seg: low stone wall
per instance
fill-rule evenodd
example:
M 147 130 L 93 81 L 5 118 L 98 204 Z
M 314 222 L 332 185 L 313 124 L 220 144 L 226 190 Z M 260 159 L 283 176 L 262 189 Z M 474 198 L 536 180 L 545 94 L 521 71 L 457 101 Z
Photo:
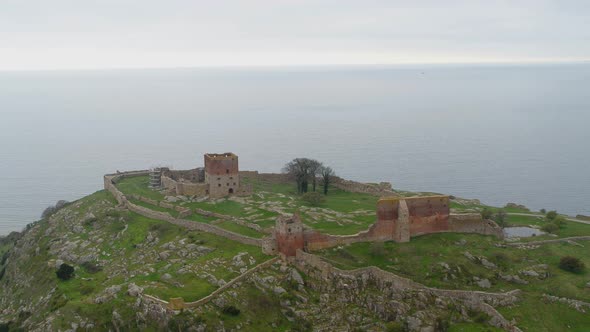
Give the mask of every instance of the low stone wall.
M 182 297 L 176 298 L 171 298 L 169 302 L 150 295 L 144 294 L 141 295 L 143 299 L 160 305 L 170 310 L 180 310 L 186 308 L 194 308 L 207 303 L 226 290 L 231 287 L 236 283 L 242 281 L 254 273 L 275 263 L 279 258 L 275 257 L 257 265 L 217 289 L 207 296 L 194 302 L 185 302 Z
M 510 246 L 535 246 L 539 245 L 557 243 L 561 242 L 582 241 L 590 241 L 590 236 L 577 236 L 575 237 L 571 237 L 555 239 L 543 240 L 538 241 L 520 242 L 510 242 L 505 244 L 505 245 Z
M 379 184 L 365 183 L 358 182 L 350 180 L 346 180 L 339 177 L 334 177 L 332 180 L 332 185 L 335 187 L 345 191 L 357 193 L 364 193 L 377 196 L 393 196 L 397 194 L 393 190 L 391 183 L 387 182 L 380 182 Z
M 231 287 L 236 283 L 243 280 L 254 273 L 275 263 L 279 258 L 275 257 L 264 262 L 245 272 L 239 276 L 233 279 L 216 290 L 209 295 L 197 301 L 185 303 L 185 308 L 193 308 L 207 303 L 224 291 Z
M 246 222 L 240 219 L 233 216 L 226 215 L 217 213 L 210 211 L 204 210 L 199 208 L 195 208 L 195 213 L 208 217 L 212 217 L 220 219 L 225 220 L 231 221 L 243 226 L 248 227 L 257 231 L 262 232 L 263 232 L 263 229 L 258 225 Z
M 298 250 L 295 258 L 290 260 L 294 265 L 312 278 L 317 276 L 326 281 L 330 281 L 343 276 L 356 279 L 369 279 L 373 281 L 377 288 L 382 290 L 389 289 L 393 289 L 397 291 L 404 291 L 413 290 L 426 292 L 435 296 L 444 297 L 460 300 L 474 310 L 482 311 L 491 316 L 490 324 L 508 331 L 520 331 L 520 329 L 504 318 L 493 306 L 500 306 L 511 305 L 519 300 L 520 290 L 516 290 L 504 293 L 496 293 L 476 291 L 452 290 L 431 288 L 403 277 L 401 277 L 373 266 L 354 270 L 341 270 L 324 261 L 318 256 Z
M 490 220 L 483 220 L 480 213 L 469 213 L 467 214 L 451 214 L 449 218 L 449 232 L 468 233 L 475 233 L 485 235 L 492 235 L 502 239 L 504 238 L 504 234 L 502 228 L 500 227 L 494 222 Z
M 262 245 L 262 239 L 257 239 L 231 232 L 216 226 L 188 220 L 174 218 L 168 213 L 152 210 L 129 202 L 123 193 L 116 188 L 115 183 L 121 178 L 127 176 L 136 176 L 149 174 L 149 171 L 140 171 L 138 172 L 129 172 L 105 175 L 104 180 L 105 189 L 112 193 L 113 195 L 120 204 L 126 206 L 129 210 L 149 218 L 168 222 L 187 229 L 207 232 L 233 240 L 244 244 L 260 246 Z

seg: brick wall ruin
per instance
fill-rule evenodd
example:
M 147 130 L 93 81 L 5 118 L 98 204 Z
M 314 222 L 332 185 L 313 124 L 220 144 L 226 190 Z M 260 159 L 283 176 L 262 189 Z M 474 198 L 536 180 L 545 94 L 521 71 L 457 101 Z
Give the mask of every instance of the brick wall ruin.
M 436 196 L 404 197 L 390 197 L 379 200 L 377 207 L 377 221 L 366 230 L 353 235 L 329 235 L 304 227 L 298 215 L 279 218 L 273 235 L 276 246 L 267 243 L 264 247 L 267 253 L 277 252 L 286 257 L 294 257 L 297 250 L 302 249 L 310 251 L 319 250 L 336 246 L 360 242 L 384 241 L 409 242 L 411 237 L 434 233 L 447 232 L 474 233 L 486 235 L 493 235 L 499 238 L 503 238 L 502 229 L 491 220 L 483 220 L 479 214 L 450 214 L 449 197 L 441 195 Z

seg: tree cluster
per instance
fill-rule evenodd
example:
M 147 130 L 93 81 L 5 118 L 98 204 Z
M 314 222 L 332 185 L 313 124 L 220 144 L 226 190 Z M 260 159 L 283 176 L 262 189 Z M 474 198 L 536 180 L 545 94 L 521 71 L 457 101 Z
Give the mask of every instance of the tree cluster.
M 295 180 L 297 187 L 298 194 L 304 194 L 308 192 L 310 183 L 311 183 L 312 191 L 316 193 L 317 184 L 320 179 L 324 195 L 327 195 L 329 186 L 336 173 L 329 167 L 316 160 L 307 158 L 295 158 L 284 166 L 283 172 L 288 174 Z

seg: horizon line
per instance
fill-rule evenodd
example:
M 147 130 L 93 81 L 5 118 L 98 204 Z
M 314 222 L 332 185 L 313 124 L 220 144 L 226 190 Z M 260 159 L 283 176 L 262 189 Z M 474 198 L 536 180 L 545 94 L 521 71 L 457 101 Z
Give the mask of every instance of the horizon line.
M 590 59 L 580 59 L 578 60 L 509 60 L 487 61 L 461 61 L 439 62 L 403 62 L 381 63 L 367 63 L 331 64 L 327 63 L 307 64 L 277 64 L 259 65 L 237 64 L 210 65 L 166 66 L 115 66 L 68 68 L 67 67 L 59 68 L 4 69 L 0 68 L 0 73 L 14 72 L 41 72 L 86 71 L 108 71 L 131 70 L 170 70 L 193 69 L 268 69 L 295 68 L 332 68 L 355 67 L 400 67 L 423 66 L 450 66 L 457 65 L 461 66 L 470 65 L 478 66 L 495 65 L 559 65 L 590 64 Z

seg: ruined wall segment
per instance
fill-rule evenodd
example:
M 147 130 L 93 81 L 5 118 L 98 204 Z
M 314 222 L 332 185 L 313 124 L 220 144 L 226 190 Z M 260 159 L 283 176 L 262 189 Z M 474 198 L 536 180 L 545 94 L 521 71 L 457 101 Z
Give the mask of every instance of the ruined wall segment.
M 303 225 L 298 215 L 295 214 L 291 216 L 281 216 L 277 219 L 275 229 L 275 235 L 277 246 L 277 250 L 282 256 L 289 257 L 293 257 L 296 255 L 296 251 L 304 248 Z
M 450 213 L 449 196 L 437 195 L 435 196 L 399 197 L 389 197 L 380 199 L 377 204 L 377 214 L 378 220 L 377 224 L 382 224 L 386 225 L 389 223 L 393 224 L 393 240 L 400 242 L 408 242 L 410 237 L 449 230 L 449 217 Z

